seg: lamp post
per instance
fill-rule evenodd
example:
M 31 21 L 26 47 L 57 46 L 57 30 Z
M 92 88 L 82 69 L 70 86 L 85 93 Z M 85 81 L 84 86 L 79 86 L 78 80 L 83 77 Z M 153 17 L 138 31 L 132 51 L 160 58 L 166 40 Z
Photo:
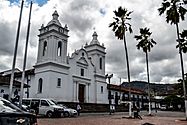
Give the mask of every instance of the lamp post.
M 105 76 L 106 80 L 108 77 L 109 88 L 108 86 L 109 91 L 108 92 L 109 106 L 109 113 L 111 116 L 111 95 L 110 84 L 110 80 L 113 76 L 113 74 L 108 75 L 107 73 Z

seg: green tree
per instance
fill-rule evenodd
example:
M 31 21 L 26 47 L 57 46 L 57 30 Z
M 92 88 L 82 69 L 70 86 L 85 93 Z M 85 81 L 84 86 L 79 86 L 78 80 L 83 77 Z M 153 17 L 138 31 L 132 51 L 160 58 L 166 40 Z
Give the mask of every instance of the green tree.
M 157 43 L 151 38 L 150 37 L 152 33 L 151 33 L 147 27 L 145 28 L 140 28 L 140 35 L 136 35 L 134 36 L 137 41 L 139 41 L 139 43 L 135 46 L 137 46 L 137 50 L 138 49 L 142 48 L 143 52 L 145 52 L 146 57 L 147 71 L 148 87 L 149 104 L 149 115 L 151 115 L 151 106 L 150 102 L 151 104 L 150 97 L 150 85 L 149 70 L 148 56 L 148 52 L 150 52 L 152 47 L 155 46 L 153 45 Z
M 131 34 L 132 32 L 131 24 L 126 21 L 128 21 L 132 19 L 129 17 L 132 12 L 131 10 L 130 12 L 125 8 L 119 7 L 118 10 L 116 10 L 114 11 L 115 17 L 113 17 L 114 21 L 108 25 L 110 26 L 108 27 L 112 27 L 112 30 L 117 38 L 124 41 L 124 45 L 126 57 L 127 71 L 128 80 L 129 86 L 129 98 L 131 102 L 131 92 L 130 88 L 131 90 L 130 83 L 130 71 L 129 67 L 128 52 L 127 48 L 126 39 L 125 35 L 128 30 Z M 129 106 L 129 115 L 131 118 L 131 103 Z
M 165 13 L 166 13 L 166 22 L 172 24 L 170 25 L 174 24 L 176 26 L 177 38 L 177 39 L 179 43 L 179 51 L 181 66 L 181 70 L 183 83 L 183 87 L 185 100 L 185 107 L 186 105 L 185 109 L 186 119 L 187 121 L 187 101 L 185 85 L 184 78 L 184 71 L 183 60 L 181 43 L 179 33 L 179 24 L 180 20 L 185 20 L 185 15 L 187 11 L 183 6 L 185 4 L 187 4 L 186 0 L 163 0 L 162 5 L 158 10 L 159 11 L 159 15 L 161 15 Z
M 171 107 L 173 108 L 170 110 L 180 110 L 178 106 L 179 105 L 181 105 L 183 107 L 184 106 L 183 103 L 183 99 L 182 98 L 175 95 L 170 95 L 166 97 L 165 97 L 163 101 L 164 101 L 167 106 L 168 110 L 170 106 Z
M 179 78 L 178 83 L 177 82 L 174 86 L 175 93 L 176 95 L 180 95 L 182 98 L 184 96 L 183 85 L 183 81 L 184 80 L 180 79 Z M 186 87 L 187 83 L 187 80 L 185 78 L 185 87 L 187 90 L 187 85 Z

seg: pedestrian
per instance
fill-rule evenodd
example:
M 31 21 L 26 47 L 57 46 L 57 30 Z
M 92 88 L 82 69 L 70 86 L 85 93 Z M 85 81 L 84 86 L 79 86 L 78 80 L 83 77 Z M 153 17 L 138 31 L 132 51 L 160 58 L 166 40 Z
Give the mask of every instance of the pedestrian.
M 137 109 L 137 114 L 139 119 L 143 119 L 142 118 L 139 113 L 140 112 L 140 108 L 138 106 Z
M 2 97 L 3 99 L 4 93 L 4 89 L 1 89 L 0 93 L 0 97 Z
M 78 117 L 80 114 L 81 107 L 79 103 L 77 105 L 77 109 Z
M 135 111 L 137 112 L 134 112 L 134 118 L 142 119 L 142 118 L 139 113 L 140 112 L 140 108 L 135 106 Z
M 34 112 L 37 116 L 39 112 L 39 103 L 35 102 L 34 101 L 31 105 L 30 109 L 33 114 Z
M 14 92 L 14 96 L 15 98 L 18 94 L 18 92 L 17 88 Z

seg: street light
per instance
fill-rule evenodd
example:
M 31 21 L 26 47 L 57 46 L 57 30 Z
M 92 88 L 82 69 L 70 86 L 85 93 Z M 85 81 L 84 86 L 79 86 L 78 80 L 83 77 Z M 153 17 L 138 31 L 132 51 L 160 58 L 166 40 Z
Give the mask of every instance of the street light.
M 109 88 L 108 86 L 109 91 L 108 92 L 109 106 L 109 113 L 111 116 L 111 107 L 110 109 L 111 105 L 111 95 L 110 84 L 110 80 L 113 76 L 113 74 L 108 75 L 107 73 L 105 76 L 106 80 L 108 77 Z

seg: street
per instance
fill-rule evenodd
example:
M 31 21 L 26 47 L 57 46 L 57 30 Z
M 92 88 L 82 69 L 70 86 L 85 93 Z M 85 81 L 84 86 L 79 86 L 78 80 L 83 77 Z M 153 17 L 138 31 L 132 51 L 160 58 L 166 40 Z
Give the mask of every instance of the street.
M 175 112 L 163 111 L 159 111 L 156 113 L 153 112 L 153 116 L 148 116 L 146 115 L 146 111 L 142 111 L 144 112 L 141 112 L 141 117 L 142 115 L 143 120 L 135 119 L 129 119 L 128 116 L 128 112 L 122 113 L 123 112 L 117 113 L 113 113 L 115 114 L 110 115 L 107 113 L 82 113 L 81 116 L 70 118 L 39 118 L 38 120 L 38 124 L 41 125 L 141 125 L 145 123 L 150 123 L 156 125 L 187 125 L 187 121 L 184 121 L 184 116 L 183 112 Z

